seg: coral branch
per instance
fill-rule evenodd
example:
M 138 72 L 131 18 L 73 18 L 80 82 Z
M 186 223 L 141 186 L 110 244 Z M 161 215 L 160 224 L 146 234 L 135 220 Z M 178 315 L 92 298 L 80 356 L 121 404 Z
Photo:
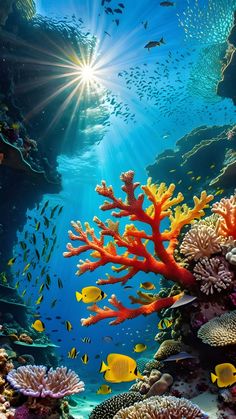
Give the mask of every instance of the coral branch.
M 119 302 L 114 294 L 108 301 L 115 309 L 111 309 L 105 306 L 103 309 L 99 307 L 95 304 L 93 306 L 89 306 L 87 309 L 97 314 L 91 315 L 85 319 L 81 319 L 82 326 L 89 326 L 98 322 L 104 319 L 111 318 L 116 318 L 108 324 L 112 325 L 116 325 L 121 323 L 128 319 L 132 319 L 141 315 L 148 315 L 154 312 L 157 312 L 164 308 L 169 307 L 176 301 L 183 296 L 183 293 L 174 296 L 168 297 L 157 300 L 149 304 L 143 305 L 135 309 L 126 308 L 120 301 Z
M 141 271 L 146 273 L 151 272 L 163 275 L 167 278 L 180 283 L 185 287 L 192 287 L 195 282 L 193 275 L 184 268 L 178 265 L 173 256 L 175 248 L 178 242 L 178 236 L 183 226 L 203 216 L 205 208 L 213 197 L 203 192 L 200 198 L 194 197 L 194 206 L 191 210 L 187 205 L 177 206 L 184 198 L 180 192 L 177 197 L 173 196 L 175 188 L 174 183 L 167 187 L 163 182 L 159 185 L 152 184 L 150 179 L 142 188 L 143 193 L 136 198 L 135 191 L 139 184 L 133 182 L 134 172 L 130 171 L 122 174 L 120 178 L 124 183 L 122 189 L 126 195 L 126 201 L 115 197 L 112 187 L 107 185 L 103 180 L 101 186 L 96 186 L 96 191 L 107 199 L 100 208 L 104 211 L 115 209 L 120 211 L 112 212 L 113 216 L 120 218 L 128 216 L 130 220 L 142 222 L 152 230 L 148 235 L 144 230 L 140 230 L 133 224 L 127 225 L 123 234 L 119 233 L 119 223 L 108 220 L 105 224 L 98 217 L 94 217 L 95 222 L 100 230 L 100 237 L 98 238 L 89 224 L 85 222 L 85 231 L 79 222 L 71 222 L 77 234 L 69 232 L 70 240 L 77 240 L 85 244 L 74 248 L 70 242 L 67 246 L 68 251 L 63 254 L 67 257 L 79 255 L 87 251 L 93 251 L 90 255 L 95 261 L 89 259 L 81 260 L 76 274 L 80 275 L 88 271 L 92 271 L 111 262 L 114 265 L 121 265 L 123 270 L 127 269 L 128 273 L 121 277 L 110 276 L 106 279 L 99 279 L 98 284 L 113 284 L 119 282 L 124 284 L 138 272 Z M 161 221 L 168 217 L 170 221 L 170 226 L 168 230 L 161 232 Z M 145 196 L 152 203 L 147 209 L 143 208 Z M 154 255 L 149 251 L 147 245 L 150 241 L 154 246 Z M 105 236 L 111 237 L 111 241 L 105 244 L 104 240 Z M 124 253 L 117 252 L 117 248 L 125 248 Z M 169 242 L 168 248 L 163 243 L 167 241 Z

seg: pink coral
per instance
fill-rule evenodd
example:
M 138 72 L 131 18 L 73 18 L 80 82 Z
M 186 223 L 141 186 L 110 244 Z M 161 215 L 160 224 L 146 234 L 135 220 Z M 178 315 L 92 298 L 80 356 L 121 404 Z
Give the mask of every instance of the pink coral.
M 221 237 L 217 234 L 216 230 L 211 227 L 204 224 L 198 223 L 193 226 L 186 234 L 180 247 L 180 251 L 189 259 L 193 259 L 196 261 L 203 257 L 208 257 L 215 253 L 219 252 L 221 249 L 220 245 Z
M 229 270 L 229 266 L 227 262 L 224 258 L 220 257 L 215 257 L 210 259 L 204 258 L 198 262 L 194 268 L 194 275 L 197 281 L 201 281 L 202 283 L 200 288 L 203 293 L 207 294 L 213 294 L 214 291 L 221 292 L 221 291 L 232 287 L 233 285 L 234 274 Z
M 222 236 L 229 237 L 233 237 L 233 239 L 236 239 L 236 194 L 230 196 L 230 198 L 222 198 L 220 202 L 218 202 L 214 203 L 212 207 L 212 211 L 220 216 L 219 221 L 219 232 Z
M 43 397 L 60 398 L 80 392 L 84 390 L 84 383 L 80 381 L 78 375 L 70 369 L 69 370 L 65 367 L 59 367 L 54 370 L 51 367 L 48 373 L 45 366 L 25 365 L 13 370 L 7 375 L 7 379 L 14 388 L 26 396 L 45 398 Z

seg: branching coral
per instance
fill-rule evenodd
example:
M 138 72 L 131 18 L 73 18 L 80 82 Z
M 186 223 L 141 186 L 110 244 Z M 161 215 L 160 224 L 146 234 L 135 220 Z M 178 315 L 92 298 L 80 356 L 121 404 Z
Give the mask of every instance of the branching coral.
M 208 417 L 198 406 L 192 403 L 188 400 L 183 398 L 178 399 L 178 398 L 171 396 L 164 396 L 160 397 L 159 396 L 155 397 L 152 397 L 148 399 L 141 402 L 136 403 L 132 406 L 127 408 L 121 409 L 114 417 L 114 419 L 180 419 L 202 419 Z
M 71 222 L 76 234 L 69 230 L 70 240 L 82 242 L 81 246 L 73 247 L 71 243 L 66 244 L 68 251 L 64 253 L 65 257 L 78 256 L 87 251 L 93 251 L 89 254 L 94 260 L 80 260 L 78 275 L 94 270 L 109 263 L 120 266 L 112 266 L 113 272 L 120 273 L 126 272 L 121 276 L 114 276 L 108 275 L 108 279 L 100 279 L 96 282 L 101 285 L 119 283 L 125 284 L 139 272 L 160 274 L 171 280 L 176 281 L 186 288 L 194 287 L 195 281 L 192 273 L 177 263 L 174 257 L 174 252 L 178 243 L 178 237 L 182 227 L 204 216 L 204 210 L 213 197 L 203 192 L 200 198 L 194 197 L 194 206 L 192 210 L 185 204 L 179 205 L 184 198 L 181 193 L 174 197 L 175 184 L 171 184 L 168 188 L 164 183 L 157 185 L 151 183 L 151 179 L 142 187 L 143 193 L 136 198 L 135 191 L 140 184 L 133 182 L 135 172 L 129 171 L 120 175 L 123 182 L 122 190 L 126 193 L 126 201 L 115 197 L 112 187 L 106 185 L 105 181 L 96 187 L 96 191 L 106 199 L 100 208 L 104 211 L 117 209 L 119 212 L 112 212 L 113 216 L 117 218 L 129 217 L 130 221 L 139 221 L 149 228 L 145 231 L 140 230 L 133 224 L 126 225 L 123 235 L 119 230 L 119 223 L 108 220 L 105 224 L 97 217 L 93 218 L 100 230 L 100 237 L 96 236 L 93 228 L 86 222 L 84 231 L 80 222 Z M 95 312 L 94 316 L 82 320 L 82 324 L 86 326 L 93 324 L 104 318 L 117 318 L 111 324 L 118 324 L 128 318 L 133 318 L 141 314 L 149 314 L 171 305 L 177 297 L 170 297 L 166 299 L 161 299 L 132 310 L 124 307 L 113 295 L 109 302 L 118 310 L 112 310 L 107 307 L 100 309 L 95 305 L 89 309 Z M 162 232 L 161 223 L 163 219 L 169 219 L 169 228 Z M 152 203 L 147 208 L 143 208 L 145 198 Z M 105 244 L 105 236 L 112 240 Z M 118 249 L 125 249 L 122 253 L 118 253 Z M 149 251 L 152 246 L 153 251 Z M 166 241 L 168 245 L 164 246 Z
M 229 237 L 233 237 L 233 239 L 236 239 L 236 194 L 230 196 L 230 198 L 222 198 L 220 202 L 218 202 L 214 203 L 212 207 L 212 211 L 220 216 L 219 219 L 219 232 L 222 236 Z
M 62 398 L 80 392 L 84 390 L 84 383 L 80 381 L 78 375 L 71 370 L 64 367 L 59 367 L 54 370 L 51 367 L 47 374 L 47 368 L 44 366 L 26 365 L 13 370 L 7 375 L 7 379 L 14 388 L 26 396 L 45 398 L 43 397 Z
M 215 253 L 219 252 L 221 249 L 220 245 L 221 237 L 217 234 L 216 230 L 206 225 L 198 223 L 194 225 L 185 235 L 180 247 L 180 251 L 189 259 L 193 259 L 196 261 L 203 257 L 208 257 Z
M 198 332 L 198 336 L 203 342 L 212 346 L 219 346 L 236 345 L 236 311 L 232 311 L 219 316 L 214 318 L 206 323 L 200 328 Z
M 234 273 L 230 271 L 228 262 L 222 257 L 214 257 L 210 259 L 204 258 L 198 262 L 194 268 L 194 275 L 196 279 L 202 283 L 200 287 L 201 291 L 206 294 L 213 294 L 215 291 L 220 292 L 233 286 L 234 277 Z

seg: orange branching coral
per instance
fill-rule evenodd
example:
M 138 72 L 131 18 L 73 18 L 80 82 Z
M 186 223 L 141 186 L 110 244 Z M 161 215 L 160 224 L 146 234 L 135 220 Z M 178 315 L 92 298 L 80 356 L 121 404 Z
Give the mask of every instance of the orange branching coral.
M 213 204 L 212 211 L 220 216 L 219 219 L 219 233 L 223 236 L 228 237 L 232 237 L 236 240 L 236 192 L 235 194 L 230 197 L 231 198 L 222 198 L 220 202 L 217 202 Z
M 152 184 L 150 178 L 146 185 L 140 187 L 144 191 L 136 199 L 135 190 L 141 184 L 133 182 L 134 172 L 129 171 L 122 174 L 120 178 L 124 184 L 122 188 L 126 195 L 126 201 L 115 197 L 112 187 L 106 185 L 105 181 L 96 187 L 96 191 L 107 199 L 100 208 L 104 211 L 117 209 L 111 213 L 116 218 L 128 217 L 132 221 L 138 221 L 147 226 L 146 231 L 138 229 L 133 223 L 126 226 L 123 235 L 119 230 L 119 223 L 109 220 L 105 223 L 95 216 L 94 221 L 100 229 L 100 237 L 96 236 L 93 228 L 85 222 L 85 231 L 80 222 L 71 221 L 76 233 L 69 231 L 69 236 L 71 240 L 83 243 L 78 247 L 74 247 L 71 243 L 66 244 L 68 251 L 64 253 L 65 257 L 80 255 L 87 251 L 92 251 L 90 255 L 92 259 L 81 260 L 77 274 L 80 275 L 88 271 L 93 271 L 99 267 L 111 263 L 119 266 L 111 266 L 114 273 L 122 275 L 114 276 L 108 275 L 107 279 L 100 279 L 96 282 L 101 285 L 106 284 L 113 284 L 119 282 L 124 284 L 139 272 L 160 274 L 171 280 L 176 281 L 186 288 L 194 287 L 195 280 L 191 272 L 178 264 L 174 258 L 174 251 L 178 243 L 178 237 L 182 227 L 203 216 L 204 210 L 213 197 L 208 195 L 203 191 L 200 198 L 194 197 L 194 206 L 191 210 L 186 204 L 179 205 L 184 199 L 181 193 L 174 197 L 175 184 L 171 184 L 168 188 L 163 182 L 159 185 Z M 94 305 L 91 310 L 96 312 L 96 318 L 118 317 L 115 324 L 129 318 L 135 317 L 140 314 L 149 314 L 149 310 L 156 311 L 166 306 L 162 299 L 133 310 L 124 308 L 121 303 L 117 304 L 117 300 L 112 297 L 110 301 L 119 312 L 106 308 L 102 310 Z M 169 228 L 161 232 L 161 221 L 169 218 Z M 86 325 L 95 323 L 93 316 L 82 322 Z M 145 197 L 152 204 L 144 208 Z M 105 235 L 112 239 L 105 244 Z M 170 306 L 174 301 L 168 300 Z

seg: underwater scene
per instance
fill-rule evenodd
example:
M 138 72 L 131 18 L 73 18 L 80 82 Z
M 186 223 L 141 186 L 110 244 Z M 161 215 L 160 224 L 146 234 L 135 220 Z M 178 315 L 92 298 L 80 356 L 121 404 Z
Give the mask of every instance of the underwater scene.
M 236 0 L 0 0 L 0 418 L 35 419 L 236 419 Z

